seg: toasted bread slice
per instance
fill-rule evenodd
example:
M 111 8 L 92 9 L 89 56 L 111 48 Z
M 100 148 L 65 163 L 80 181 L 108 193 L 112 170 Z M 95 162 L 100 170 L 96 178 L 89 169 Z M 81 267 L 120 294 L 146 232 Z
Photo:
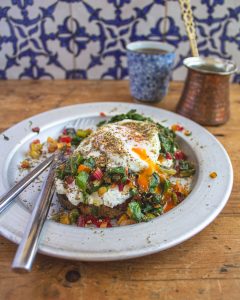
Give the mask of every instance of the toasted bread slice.
M 57 194 L 60 203 L 63 208 L 67 210 L 70 210 L 74 208 L 78 208 L 83 215 L 93 215 L 99 217 L 104 217 L 115 218 L 122 214 L 126 209 L 126 204 L 119 205 L 113 208 L 108 207 L 104 205 L 97 206 L 93 205 L 89 205 L 81 203 L 77 206 L 75 206 L 70 202 L 66 196 L 66 195 L 61 194 Z

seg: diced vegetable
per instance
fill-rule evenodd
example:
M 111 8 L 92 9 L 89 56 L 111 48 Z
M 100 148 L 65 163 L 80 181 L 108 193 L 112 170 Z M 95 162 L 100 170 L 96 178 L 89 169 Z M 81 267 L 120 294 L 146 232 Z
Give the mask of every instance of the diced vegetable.
M 65 177 L 65 182 L 70 185 L 71 184 L 74 182 L 74 177 L 72 176 L 69 176 Z
M 174 191 L 172 194 L 172 199 L 174 204 L 177 205 L 178 203 L 178 197 L 176 193 Z
M 132 197 L 138 194 L 138 192 L 137 188 L 133 187 L 135 188 L 131 188 L 129 192 L 131 197 Z
M 29 169 L 31 166 L 30 162 L 27 160 L 23 160 L 20 165 L 21 168 L 25 169 Z
M 69 216 L 70 222 L 71 224 L 75 224 L 76 223 L 79 216 L 79 212 L 78 209 L 73 209 L 69 212 Z
M 181 151 L 179 150 L 177 150 L 174 154 L 176 160 L 182 160 L 186 158 L 185 154 Z
M 161 151 L 163 151 L 163 153 L 169 153 L 173 154 L 175 149 L 175 145 L 174 140 L 172 137 L 166 136 L 162 134 L 159 134 L 159 139 L 161 143 Z
M 107 187 L 103 186 L 98 189 L 98 194 L 99 196 L 103 196 L 107 191 L 108 190 Z
M 72 145 L 76 145 L 75 146 L 79 145 L 79 144 L 82 140 L 82 138 L 81 138 L 76 135 L 72 137 L 72 142 L 71 140 Z
M 78 129 L 76 133 L 77 136 L 81 138 L 85 138 L 91 134 L 92 130 L 90 129 L 83 130 L 79 129 Z
M 64 143 L 71 143 L 72 139 L 70 136 L 62 136 L 59 138 L 59 142 Z
M 145 216 L 144 215 L 141 210 L 140 204 L 138 202 L 134 201 L 133 201 L 129 203 L 128 206 L 127 214 L 128 214 L 131 219 L 132 217 L 135 221 L 139 222 L 143 220 Z
M 174 204 L 172 200 L 168 200 L 165 204 L 163 208 L 163 212 L 165 213 L 172 209 L 175 205 Z
M 57 141 L 50 137 L 49 136 L 47 140 L 48 148 L 48 152 L 51 153 L 55 152 L 55 151 L 59 148 L 58 143 Z
M 117 222 L 118 225 L 120 226 L 124 226 L 134 224 L 135 222 L 134 220 L 129 218 L 126 214 L 123 214 L 119 219 Z
M 122 167 L 116 167 L 108 170 L 108 174 L 112 175 L 113 174 L 125 175 L 126 173 L 126 168 Z
M 118 186 L 119 191 L 122 192 L 124 188 L 125 184 L 123 183 L 119 183 Z
M 180 161 L 179 162 L 179 176 L 182 177 L 188 177 L 194 174 L 195 173 L 195 169 L 191 162 L 182 160 Z
M 164 192 L 165 194 L 168 190 L 171 184 L 169 180 L 166 179 L 164 183 Z
M 88 179 L 89 178 L 89 174 L 86 172 L 83 171 L 79 172 L 79 173 L 76 178 L 75 181 L 77 185 L 82 191 L 86 191 Z
M 77 220 L 77 226 L 80 227 L 85 227 L 86 221 L 84 216 L 82 215 L 81 214 Z
M 39 143 L 41 142 L 37 139 L 38 140 L 34 140 L 30 145 L 30 149 L 28 153 L 30 157 L 34 159 L 38 159 L 41 156 L 42 152 L 42 144 Z
M 96 180 L 101 180 L 103 176 L 103 174 L 100 168 L 97 168 L 91 175 L 91 179 Z
M 91 171 L 91 170 L 92 169 L 87 166 L 83 164 L 82 164 L 78 166 L 78 172 L 84 171 L 88 173 Z
M 40 128 L 38 127 L 34 127 L 33 129 L 32 127 L 32 132 L 40 133 L 38 132 L 40 132 Z
M 101 121 L 97 124 L 97 127 L 101 127 L 103 125 L 107 123 L 107 121 L 105 120 Z
M 168 152 L 166 154 L 166 159 L 171 160 L 172 159 L 172 155 Z
M 177 172 L 175 169 L 171 169 L 170 167 L 170 169 L 163 166 L 158 166 L 159 170 L 163 173 L 171 176 L 175 175 Z
M 212 172 L 208 175 L 213 179 L 215 179 L 217 177 L 217 173 L 216 172 Z
M 175 124 L 171 126 L 171 129 L 174 131 L 183 131 L 184 127 L 178 124 Z
M 89 158 L 84 160 L 83 164 L 84 162 L 84 166 L 85 165 L 92 169 L 94 168 L 96 164 L 94 158 L 92 157 Z
M 155 218 L 155 215 L 151 213 L 147 213 L 145 216 L 147 221 L 148 221 Z
M 192 134 L 192 132 L 188 130 L 185 130 L 184 133 L 184 135 L 189 136 L 193 135 Z
M 69 136 L 73 138 L 76 134 L 76 130 L 73 128 L 65 128 L 63 131 L 63 135 L 65 135 Z
M 150 184 L 149 186 L 150 192 L 154 192 L 155 188 L 159 185 L 160 181 L 160 180 L 159 176 L 155 173 L 154 172 L 150 180 Z
M 62 225 L 63 224 L 69 225 L 70 223 L 70 219 L 68 213 L 63 213 L 61 214 L 60 215 L 59 221 Z
M 122 222 L 128 220 L 129 218 L 126 214 L 122 214 L 120 218 L 119 218 L 117 222 L 119 226 L 120 225 L 121 225 Z

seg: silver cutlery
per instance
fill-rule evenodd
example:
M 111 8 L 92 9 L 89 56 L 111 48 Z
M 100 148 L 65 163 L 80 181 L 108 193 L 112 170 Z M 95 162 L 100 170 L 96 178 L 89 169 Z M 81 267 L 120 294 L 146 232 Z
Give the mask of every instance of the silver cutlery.
M 30 218 L 28 222 L 24 233 L 21 241 L 19 245 L 15 256 L 12 265 L 12 269 L 17 272 L 30 272 L 32 267 L 33 262 L 37 252 L 40 235 L 49 210 L 52 198 L 54 194 L 55 189 L 54 187 L 55 169 L 60 158 L 56 155 L 54 161 L 51 165 L 48 174 L 47 178 L 45 180 L 39 196 L 38 197 Z

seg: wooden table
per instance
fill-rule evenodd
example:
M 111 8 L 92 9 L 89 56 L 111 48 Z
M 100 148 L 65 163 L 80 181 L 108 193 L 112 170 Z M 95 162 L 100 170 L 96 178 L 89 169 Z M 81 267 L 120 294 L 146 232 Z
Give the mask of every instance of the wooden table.
M 223 211 L 213 223 L 196 236 L 185 242 L 171 249 L 145 257 L 126 261 L 99 263 L 78 262 L 48 257 L 38 254 L 32 273 L 20 275 L 12 272 L 10 267 L 16 248 L 14 244 L 4 238 L 0 237 L 0 299 L 14 300 L 43 299 L 84 299 L 88 300 L 109 299 L 123 300 L 132 299 L 185 299 L 240 299 L 240 208 L 239 204 L 240 192 L 240 97 L 240 85 L 231 85 L 231 109 L 232 113 L 230 121 L 224 126 L 208 128 L 219 140 L 224 146 L 230 155 L 235 173 L 234 187 L 230 199 Z M 128 83 L 123 81 L 0 81 L 0 131 L 4 130 L 23 119 L 47 110 L 71 104 L 99 101 L 118 101 L 131 102 L 132 100 L 129 94 Z M 167 98 L 157 106 L 167 109 L 173 110 L 180 95 L 182 87 L 182 83 L 172 83 Z

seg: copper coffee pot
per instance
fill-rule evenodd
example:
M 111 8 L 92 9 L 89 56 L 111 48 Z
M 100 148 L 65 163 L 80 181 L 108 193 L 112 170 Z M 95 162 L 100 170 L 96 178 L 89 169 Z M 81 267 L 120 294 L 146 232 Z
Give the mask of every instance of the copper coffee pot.
M 190 57 L 185 59 L 183 63 L 188 69 L 188 73 L 183 91 L 179 102 L 176 109 L 177 113 L 185 116 L 203 125 L 219 125 L 224 123 L 228 120 L 230 115 L 229 102 L 229 83 L 230 75 L 237 71 L 237 67 L 233 62 L 217 58 Z
M 199 57 L 196 39 L 196 34 L 190 0 L 179 0 L 180 5 L 183 18 L 190 44 L 193 57 L 190 57 L 184 60 L 184 64 L 188 69 L 188 73 L 183 92 L 177 107 L 177 112 L 202 124 L 203 125 L 217 125 L 225 123 L 229 118 L 230 114 L 229 103 L 229 76 L 237 70 L 236 66 L 233 62 L 216 58 L 203 58 Z

